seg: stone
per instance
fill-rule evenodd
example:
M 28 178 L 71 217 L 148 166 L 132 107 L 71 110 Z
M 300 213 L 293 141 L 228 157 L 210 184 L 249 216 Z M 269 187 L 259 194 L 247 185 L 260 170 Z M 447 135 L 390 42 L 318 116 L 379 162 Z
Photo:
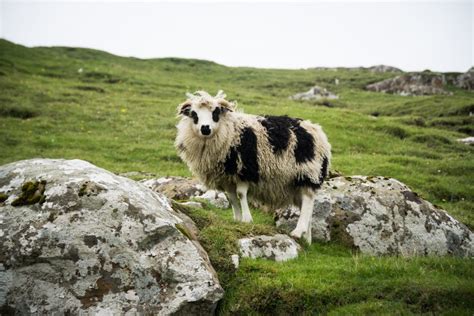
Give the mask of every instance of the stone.
M 474 67 L 471 67 L 466 73 L 462 74 L 459 75 L 456 79 L 454 83 L 457 87 L 468 90 L 474 90 Z
M 384 73 L 388 72 L 393 73 L 402 72 L 402 70 L 398 68 L 392 66 L 384 65 L 376 65 L 368 68 L 369 71 L 375 73 Z
M 474 145 L 474 137 L 465 137 L 467 138 L 457 139 L 457 141 L 467 145 Z
M 214 190 L 209 190 L 202 194 L 203 195 L 196 196 L 196 198 L 205 200 L 209 202 L 212 205 L 219 208 L 225 209 L 229 207 L 229 202 L 226 196 L 223 192 L 221 192 Z
M 167 197 L 171 199 L 178 200 L 188 200 L 196 196 L 203 194 L 206 190 L 199 183 L 197 180 L 180 177 L 176 177 L 164 177 L 156 179 L 151 179 L 140 181 L 142 183 L 153 191 L 162 193 Z
M 202 203 L 194 201 L 189 201 L 180 203 L 182 205 L 193 208 L 203 208 L 203 207 Z
M 429 72 L 423 72 L 421 73 L 413 73 L 405 74 L 391 78 L 375 83 L 367 85 L 366 90 L 377 92 L 396 94 L 404 96 L 429 95 L 439 94 L 444 95 L 452 95 L 452 93 L 443 89 L 444 85 L 446 84 L 446 80 L 443 75 Z
M 172 209 L 167 198 L 130 179 L 119 176 L 81 160 L 69 160 L 31 159 L 0 166 L 0 192 L 7 197 L 0 206 L 0 310 L 16 314 L 154 314 L 158 315 L 181 314 L 212 315 L 217 303 L 223 297 L 223 291 L 206 254 L 194 238 L 190 226 L 194 224 L 187 216 Z M 13 205 L 22 196 L 21 200 Z
M 253 237 L 239 239 L 238 244 L 240 251 L 242 257 L 255 259 L 256 258 L 265 258 L 280 262 L 281 261 L 286 261 L 297 257 L 300 246 L 291 238 L 287 235 L 281 234 L 277 234 L 273 236 L 262 235 Z
M 392 178 L 376 177 L 352 176 L 354 177 L 337 177 L 327 180 L 322 186 L 317 195 L 313 210 L 312 225 L 312 237 L 315 242 L 336 241 L 370 255 L 401 255 L 405 256 L 426 255 L 451 255 L 469 257 L 474 256 L 474 235 L 466 226 L 455 219 L 446 212 L 425 200 L 412 191 L 404 184 Z M 276 226 L 288 232 L 295 228 L 299 215 L 299 209 L 295 207 L 290 207 L 275 211 Z
M 237 268 L 238 270 L 239 264 L 239 257 L 240 259 L 239 255 L 235 254 L 234 254 L 232 255 L 231 256 L 231 260 L 236 270 Z
M 333 93 L 324 88 L 317 86 L 315 86 L 306 92 L 298 93 L 294 95 L 289 97 L 289 99 L 296 100 L 301 100 L 305 101 L 310 100 L 333 99 L 338 99 L 339 97 Z

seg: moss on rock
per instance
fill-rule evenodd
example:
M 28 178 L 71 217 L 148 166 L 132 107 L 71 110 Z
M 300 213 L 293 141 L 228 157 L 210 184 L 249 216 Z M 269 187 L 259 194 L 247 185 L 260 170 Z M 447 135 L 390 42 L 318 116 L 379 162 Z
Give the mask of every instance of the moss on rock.
M 44 193 L 46 185 L 45 179 L 40 181 L 29 181 L 24 183 L 21 189 L 22 191 L 19 197 L 14 200 L 10 205 L 15 206 L 32 205 L 38 203 L 42 204 L 45 200 L 45 196 Z

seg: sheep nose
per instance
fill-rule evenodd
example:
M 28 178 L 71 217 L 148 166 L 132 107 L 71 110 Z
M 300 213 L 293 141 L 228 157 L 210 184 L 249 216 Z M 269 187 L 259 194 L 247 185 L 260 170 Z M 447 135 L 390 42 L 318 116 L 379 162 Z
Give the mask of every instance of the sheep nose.
M 210 135 L 211 131 L 211 128 L 210 130 L 209 125 L 202 125 L 201 128 L 201 133 L 204 135 Z

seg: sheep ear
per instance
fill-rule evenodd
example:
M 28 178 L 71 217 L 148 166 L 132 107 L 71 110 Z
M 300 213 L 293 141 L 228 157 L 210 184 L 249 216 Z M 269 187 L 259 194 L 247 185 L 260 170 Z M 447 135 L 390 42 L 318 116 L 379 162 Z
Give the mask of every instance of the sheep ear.
M 191 103 L 187 101 L 178 106 L 178 115 L 182 115 L 189 116 L 190 114 L 191 107 Z
M 223 100 L 219 100 L 218 102 L 221 108 L 222 112 L 224 112 L 224 113 L 228 111 L 233 112 L 235 108 L 235 107 L 234 103 L 230 102 L 226 100 L 222 99 Z

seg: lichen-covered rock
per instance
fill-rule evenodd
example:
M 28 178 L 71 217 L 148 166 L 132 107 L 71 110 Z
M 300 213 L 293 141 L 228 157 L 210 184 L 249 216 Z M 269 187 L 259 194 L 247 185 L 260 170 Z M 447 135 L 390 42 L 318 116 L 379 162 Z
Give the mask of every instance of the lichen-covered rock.
M 187 200 L 191 198 L 202 194 L 206 191 L 205 187 L 196 180 L 180 177 L 164 177 L 156 179 L 152 179 L 140 181 L 143 184 L 155 192 L 159 192 L 163 194 L 167 197 L 171 199 L 178 200 Z
M 420 73 L 413 73 L 401 75 L 394 78 L 391 78 L 375 83 L 366 86 L 366 89 L 370 91 L 397 94 L 405 96 L 422 95 L 429 95 L 438 94 L 451 95 L 452 93 L 443 89 L 444 85 L 446 84 L 446 80 L 443 75 L 429 72 L 424 72 Z
M 443 255 L 474 256 L 474 234 L 464 225 L 453 218 L 443 210 L 438 208 L 420 197 L 409 189 L 406 185 L 394 179 L 379 177 L 369 177 L 355 176 L 353 177 L 338 177 L 330 179 L 324 184 L 317 195 L 313 211 L 312 231 L 313 241 L 326 241 L 335 240 L 358 249 L 364 253 L 375 255 L 394 254 L 407 256 L 414 255 Z M 295 228 L 299 213 L 299 209 L 292 207 L 276 211 L 276 225 L 289 231 Z
M 279 261 L 284 261 L 295 258 L 297 257 L 300 247 L 293 239 L 286 235 L 282 234 L 277 234 L 273 236 L 262 235 L 253 237 L 239 239 L 238 243 L 242 257 L 257 258 L 264 258 Z
M 290 99 L 295 100 L 304 100 L 302 101 L 311 100 L 332 99 L 338 99 L 339 97 L 333 93 L 324 88 L 317 86 L 315 86 L 306 92 L 298 93 L 294 95 L 289 97 Z
M 460 88 L 468 90 L 474 90 L 474 67 L 471 67 L 467 72 L 458 76 L 455 81 L 455 85 Z
M 118 176 L 80 160 L 61 160 L 33 159 L 0 166 L 0 192 L 7 196 L 0 205 L 0 309 L 9 313 L 26 314 L 106 314 L 110 315 L 133 314 L 212 314 L 223 292 L 205 253 L 189 231 L 189 219 L 173 210 L 165 197 L 132 180 Z
M 159 192 L 171 199 L 178 200 L 188 200 L 194 198 L 205 200 L 215 207 L 222 208 L 224 209 L 229 207 L 229 203 L 225 193 L 214 190 L 208 190 L 204 185 L 200 184 L 197 180 L 180 177 L 164 177 L 157 179 L 153 179 L 141 181 L 143 184 L 154 191 Z M 194 206 L 198 207 L 195 203 Z

